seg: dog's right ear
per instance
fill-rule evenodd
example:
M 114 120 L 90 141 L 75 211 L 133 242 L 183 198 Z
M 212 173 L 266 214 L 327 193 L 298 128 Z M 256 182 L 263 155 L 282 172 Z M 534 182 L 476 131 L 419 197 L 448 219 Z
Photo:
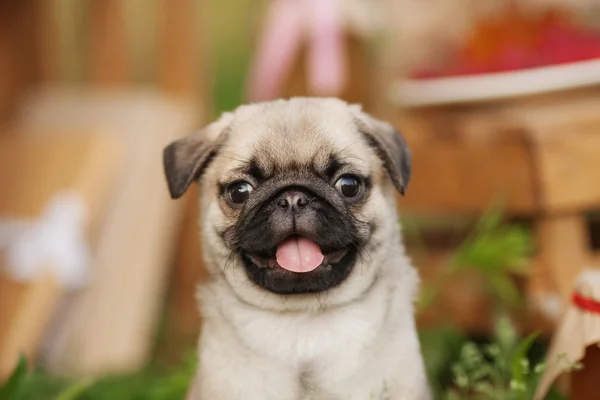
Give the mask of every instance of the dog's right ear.
M 199 179 L 211 161 L 217 154 L 227 135 L 226 131 L 232 117 L 229 113 L 223 115 L 219 120 L 213 123 L 191 135 L 173 142 L 166 147 L 163 152 L 163 165 L 170 194 L 173 199 L 177 199 L 183 195 L 194 180 Z
M 382 161 L 394 186 L 400 194 L 405 195 L 407 187 L 411 177 L 412 167 L 412 155 L 402 134 L 390 124 L 375 118 L 363 112 L 359 106 L 354 105 L 350 107 L 355 116 L 358 128 L 367 142 L 376 152 L 379 157 Z

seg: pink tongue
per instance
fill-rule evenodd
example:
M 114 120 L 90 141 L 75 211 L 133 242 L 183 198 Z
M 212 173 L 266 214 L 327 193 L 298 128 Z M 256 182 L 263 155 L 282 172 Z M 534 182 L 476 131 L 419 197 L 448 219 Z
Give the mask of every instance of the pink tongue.
M 282 243 L 277 247 L 276 256 L 277 263 L 283 268 L 290 271 L 300 273 L 310 272 L 318 267 L 322 262 L 324 257 L 318 245 L 311 241 L 301 237 L 295 237 L 287 240 Z

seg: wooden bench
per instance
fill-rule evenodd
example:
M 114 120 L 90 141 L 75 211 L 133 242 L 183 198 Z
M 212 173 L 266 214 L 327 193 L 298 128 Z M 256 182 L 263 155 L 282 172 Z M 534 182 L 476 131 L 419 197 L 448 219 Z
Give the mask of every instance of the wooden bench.
M 551 303 L 558 298 L 564 304 L 568 301 L 575 278 L 584 267 L 599 266 L 598 249 L 592 248 L 589 230 L 588 214 L 600 208 L 600 88 L 484 105 L 469 105 L 438 107 L 408 110 L 397 117 L 397 124 L 405 133 L 414 155 L 414 173 L 408 195 L 398 200 L 405 213 L 436 213 L 478 215 L 483 212 L 496 200 L 502 200 L 506 214 L 533 219 L 536 245 L 536 260 L 528 284 L 528 296 L 537 309 L 553 320 L 560 317 L 560 308 L 550 311 Z

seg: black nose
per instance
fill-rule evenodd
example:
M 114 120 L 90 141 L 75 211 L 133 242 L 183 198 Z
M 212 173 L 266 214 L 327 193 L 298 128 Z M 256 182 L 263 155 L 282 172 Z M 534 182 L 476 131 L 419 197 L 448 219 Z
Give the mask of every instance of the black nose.
M 305 207 L 310 201 L 308 195 L 300 191 L 296 190 L 291 190 L 285 192 L 281 194 L 277 200 L 277 205 L 282 208 L 288 210 L 300 209 Z

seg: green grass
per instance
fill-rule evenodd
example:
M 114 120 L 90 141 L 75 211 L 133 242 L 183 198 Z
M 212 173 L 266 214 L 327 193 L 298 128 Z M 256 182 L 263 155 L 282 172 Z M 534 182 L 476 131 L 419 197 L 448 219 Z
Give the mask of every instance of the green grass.
M 0 400 L 144 400 L 171 400 L 184 399 L 190 381 L 194 373 L 196 362 L 195 357 L 190 356 L 175 369 L 166 369 L 159 366 L 151 366 L 136 374 L 109 376 L 97 380 L 79 379 L 81 380 L 63 379 L 52 376 L 41 371 L 28 372 L 25 360 L 21 361 L 11 377 L 0 390 Z

